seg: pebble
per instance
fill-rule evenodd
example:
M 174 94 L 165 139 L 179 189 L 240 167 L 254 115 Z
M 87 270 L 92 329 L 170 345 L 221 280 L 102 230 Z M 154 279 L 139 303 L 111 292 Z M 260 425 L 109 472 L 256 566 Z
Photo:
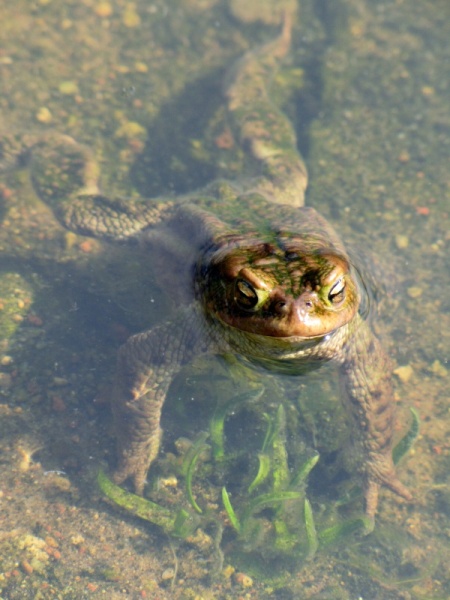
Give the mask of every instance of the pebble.
M 230 579 L 233 574 L 235 573 L 235 569 L 233 566 L 229 565 L 228 565 L 223 569 L 222 574 L 222 576 L 226 579 Z
M 253 580 L 250 576 L 246 574 L 241 572 L 238 572 L 234 574 L 234 581 L 243 588 L 249 588 L 253 586 Z
M 431 366 L 430 371 L 434 374 L 440 377 L 447 377 L 448 373 L 447 369 L 440 361 L 436 359 Z
M 58 88 L 60 93 L 64 95 L 74 95 L 78 93 L 78 86 L 76 82 L 72 81 L 64 81 L 60 83 Z
M 140 123 L 132 121 L 126 121 L 120 125 L 120 126 L 115 132 L 115 137 L 120 138 L 131 139 L 141 137 L 141 138 L 146 137 L 147 131 Z
M 392 372 L 399 378 L 402 383 L 405 383 L 409 381 L 414 373 L 414 369 L 409 365 L 405 365 L 397 368 Z
M 169 568 L 164 570 L 161 576 L 161 578 L 163 581 L 172 580 L 174 577 L 175 573 L 173 568 Z
M 159 484 L 165 488 L 169 487 L 176 488 L 178 485 L 178 480 L 176 476 L 172 475 L 164 478 L 160 478 L 159 480 Z
M 84 537 L 83 536 L 79 534 L 74 534 L 70 539 L 70 541 L 73 545 L 78 546 L 82 545 L 85 541 Z
M 52 120 L 52 114 L 50 110 L 46 107 L 40 107 L 36 114 L 36 120 L 42 123 L 46 124 L 51 122 Z
M 139 61 L 135 63 L 135 70 L 138 72 L 143 73 L 147 73 L 148 71 L 148 66 L 144 63 Z
M 398 249 L 404 249 L 408 247 L 409 245 L 409 236 L 399 234 L 395 236 L 395 243 Z
M 433 87 L 429 86 L 423 86 L 421 89 L 422 94 L 425 96 L 433 96 L 435 93 L 435 91 Z
M 141 20 L 139 15 L 136 11 L 133 5 L 129 5 L 125 10 L 122 17 L 122 21 L 125 26 L 129 28 L 137 27 L 141 24 Z
M 21 565 L 22 568 L 24 572 L 28 575 L 32 574 L 34 569 L 33 568 L 30 563 L 26 560 L 22 560 Z
M 423 289 L 419 287 L 415 286 L 413 286 L 407 289 L 407 293 L 410 298 L 417 298 L 421 296 L 423 292 Z
M 60 387 L 65 386 L 69 384 L 69 382 L 66 378 L 55 376 L 52 381 L 53 386 Z
M 59 546 L 59 545 L 55 538 L 51 537 L 52 536 L 47 536 L 45 539 L 46 544 L 51 547 L 54 548 L 58 548 Z
M 108 2 L 104 1 L 106 2 L 100 2 L 95 6 L 94 10 L 97 15 L 101 17 L 109 17 L 113 13 L 113 9 L 112 5 Z

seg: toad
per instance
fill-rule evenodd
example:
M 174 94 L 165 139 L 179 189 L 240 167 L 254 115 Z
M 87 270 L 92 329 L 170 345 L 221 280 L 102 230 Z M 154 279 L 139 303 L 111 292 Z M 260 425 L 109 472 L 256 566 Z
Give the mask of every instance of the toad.
M 118 463 L 113 477 L 118 484 L 130 479 L 137 493 L 142 494 L 148 471 L 158 454 L 161 440 L 161 413 L 169 386 L 179 370 L 199 355 L 210 353 L 233 353 L 267 369 L 295 375 L 305 370 L 305 365 L 316 366 L 331 360 L 338 364 L 343 384 L 343 401 L 352 422 L 350 430 L 356 450 L 357 468 L 364 492 L 366 515 L 373 521 L 382 485 L 409 501 L 411 494 L 397 477 L 392 458 L 395 408 L 389 359 L 360 311 L 365 289 L 342 242 L 329 223 L 312 208 L 303 206 L 308 173 L 297 149 L 295 132 L 290 122 L 269 99 L 268 84 L 290 45 L 291 20 L 287 16 L 278 38 L 244 56 L 229 73 L 225 94 L 229 114 L 239 140 L 258 168 L 258 175 L 241 183 L 218 181 L 179 199 L 134 200 L 108 196 L 99 190 L 99 169 L 92 152 L 69 137 L 52 133 L 36 139 L 12 136 L 3 145 L 4 156 L 28 156 L 34 188 L 65 227 L 78 233 L 114 242 L 138 243 L 144 248 L 163 287 L 172 289 L 180 302 L 173 319 L 129 338 L 119 351 L 116 380 L 112 400 L 118 443 Z

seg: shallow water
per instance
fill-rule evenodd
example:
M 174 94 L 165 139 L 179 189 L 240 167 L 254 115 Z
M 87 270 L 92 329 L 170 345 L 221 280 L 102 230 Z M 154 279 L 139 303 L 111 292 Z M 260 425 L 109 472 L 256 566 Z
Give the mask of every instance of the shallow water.
M 113 429 L 106 397 L 117 349 L 130 333 L 151 327 L 169 314 L 171 306 L 152 278 L 147 259 L 126 248 L 115 248 L 65 232 L 33 193 L 25 170 L 4 175 L 1 182 L 0 287 L 1 366 L 0 589 L 2 598 L 185 598 L 299 598 L 350 599 L 445 598 L 450 596 L 449 377 L 450 332 L 449 269 L 450 9 L 446 2 L 330 1 L 302 1 L 290 59 L 274 83 L 273 94 L 296 124 L 310 174 L 307 202 L 329 219 L 349 246 L 368 255 L 384 293 L 375 327 L 395 363 L 394 376 L 400 416 L 399 435 L 409 427 L 409 405 L 417 409 L 421 419 L 420 437 L 398 471 L 415 496 L 409 505 L 383 490 L 375 532 L 367 537 L 346 537 L 308 561 L 281 554 L 275 579 L 267 579 L 233 554 L 232 534 L 225 535 L 223 573 L 215 578 L 208 577 L 218 565 L 207 541 L 190 544 L 171 540 L 159 529 L 104 502 L 96 484 L 96 472 L 114 461 Z M 0 45 L 1 109 L 0 126 L 5 130 L 54 128 L 94 147 L 101 157 L 109 189 L 135 196 L 171 195 L 190 191 L 218 176 L 239 177 L 243 157 L 227 135 L 221 100 L 221 83 L 226 67 L 247 50 L 275 35 L 275 25 L 239 22 L 224 2 L 212 0 L 176 0 L 161 2 L 41 2 L 1 6 L 2 39 Z M 293 467 L 300 451 L 306 456 L 317 446 L 323 455 L 311 475 L 308 495 L 318 520 L 329 517 L 345 491 L 353 489 L 341 472 L 338 452 L 348 434 L 337 399 L 340 393 L 332 370 L 326 369 L 301 380 L 301 392 L 281 389 L 279 381 L 265 383 L 269 421 L 282 399 L 292 397 L 286 446 Z M 211 394 L 226 400 L 246 392 L 240 372 L 231 383 L 228 375 L 239 366 L 220 363 L 201 363 L 177 380 L 165 414 L 166 452 L 175 453 L 174 441 L 209 428 Z M 229 408 L 226 428 L 229 444 L 257 453 L 267 426 L 250 400 L 248 408 Z M 205 471 L 194 481 L 197 500 L 217 504 L 223 476 Z M 182 484 L 162 480 L 166 495 L 178 496 Z M 341 517 L 357 514 L 359 499 L 338 510 Z M 239 477 L 228 474 L 236 496 Z M 237 461 L 234 473 L 247 466 Z M 238 577 L 229 566 L 245 571 Z

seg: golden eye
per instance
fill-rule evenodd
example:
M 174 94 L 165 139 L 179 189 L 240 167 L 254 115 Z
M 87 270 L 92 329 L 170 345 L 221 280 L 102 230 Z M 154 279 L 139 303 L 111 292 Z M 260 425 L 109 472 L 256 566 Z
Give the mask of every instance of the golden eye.
M 259 300 L 258 295 L 255 289 L 246 281 L 242 279 L 238 279 L 235 284 L 235 300 L 240 309 L 247 310 L 253 310 L 258 304 Z
M 335 304 L 339 303 L 343 301 L 345 297 L 345 285 L 346 287 L 345 279 L 342 277 L 333 285 L 328 295 L 328 298 L 331 303 Z

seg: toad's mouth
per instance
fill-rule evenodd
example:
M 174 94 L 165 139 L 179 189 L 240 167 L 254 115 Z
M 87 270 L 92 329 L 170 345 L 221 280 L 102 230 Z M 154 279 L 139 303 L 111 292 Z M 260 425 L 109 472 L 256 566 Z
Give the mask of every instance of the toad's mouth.
M 252 342 L 261 348 L 270 346 L 274 348 L 285 349 L 286 351 L 312 347 L 323 341 L 328 339 L 334 335 L 338 328 L 331 328 L 318 334 L 302 335 L 297 333 L 289 335 L 271 334 L 266 331 L 262 332 L 254 329 L 244 329 L 238 325 L 229 322 L 216 315 L 213 319 L 219 327 L 229 331 L 229 338 L 240 339 L 246 339 Z
M 315 361 L 318 365 L 329 359 L 326 355 L 319 358 L 320 351 L 316 350 L 324 345 L 335 345 L 334 337 L 338 331 L 334 330 L 323 335 L 304 337 L 305 336 L 274 337 L 252 332 L 243 331 L 239 328 L 232 326 L 217 319 L 216 325 L 221 328 L 221 334 L 227 341 L 232 350 L 249 362 L 280 373 L 297 375 L 314 368 Z

